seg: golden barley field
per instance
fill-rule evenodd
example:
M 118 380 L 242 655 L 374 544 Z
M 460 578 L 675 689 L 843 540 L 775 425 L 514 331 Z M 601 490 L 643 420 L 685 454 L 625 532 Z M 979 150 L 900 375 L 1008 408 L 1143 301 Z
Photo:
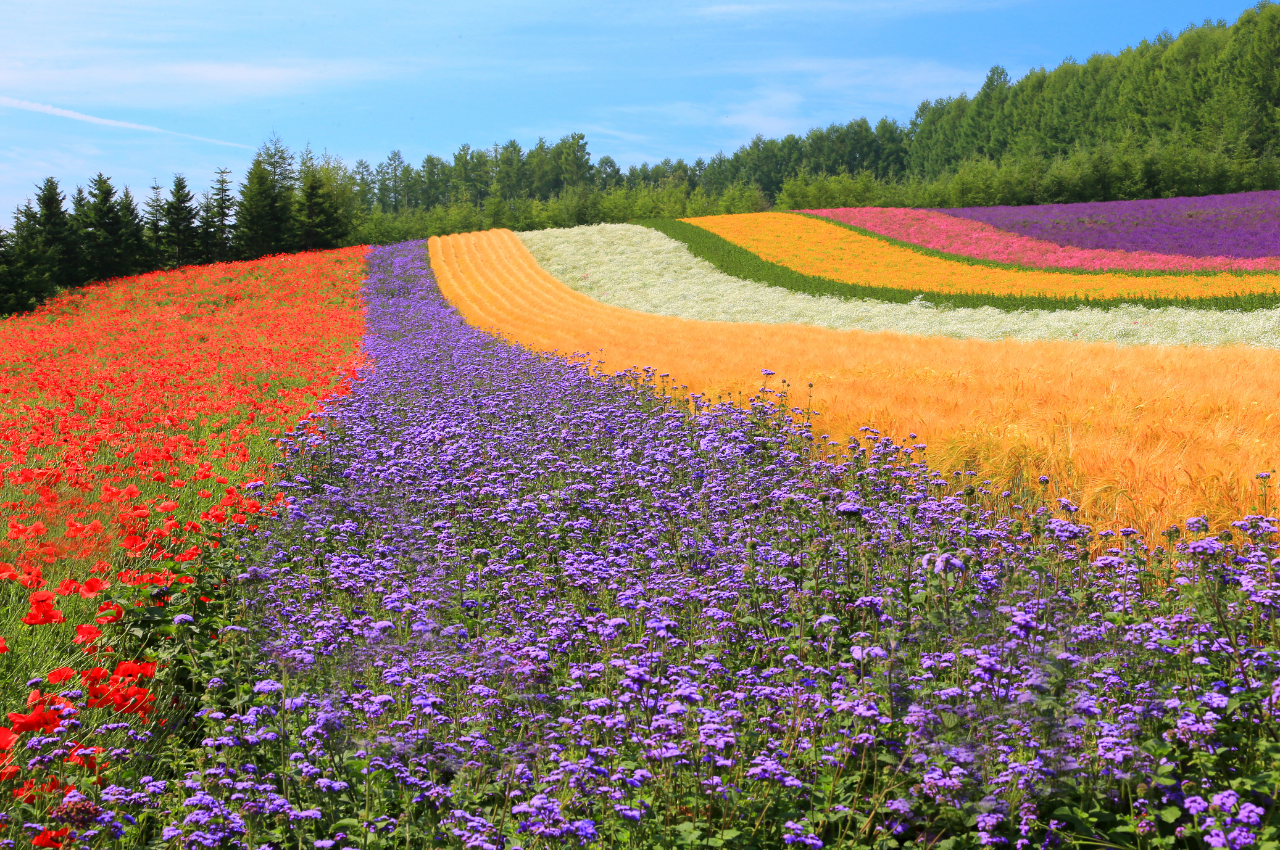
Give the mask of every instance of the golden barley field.
M 431 238 L 429 254 L 442 291 L 469 322 L 541 351 L 593 352 L 612 370 L 644 365 L 668 373 L 695 392 L 733 396 L 758 390 L 764 368 L 798 388 L 801 403 L 810 382 L 817 429 L 843 440 L 867 424 L 901 440 L 914 431 L 929 447 L 929 460 L 938 470 L 972 469 L 1000 484 L 1049 474 L 1058 494 L 1077 500 L 1089 521 L 1107 526 L 1133 525 L 1149 535 L 1199 513 L 1219 523 L 1256 511 L 1255 473 L 1277 467 L 1277 427 L 1280 423 L 1280 351 L 1238 348 L 1115 347 L 1106 343 L 989 341 L 831 330 L 800 326 L 701 322 L 635 312 L 607 305 L 573 291 L 540 268 L 513 232 L 499 230 Z
M 1234 273 L 1146 276 L 1118 273 L 1078 274 L 1062 272 L 985 267 L 927 255 L 814 218 L 787 213 L 768 212 L 683 219 L 777 264 L 802 273 L 850 284 L 954 294 L 973 294 L 1105 299 L 1134 298 L 1205 298 L 1274 292 L 1280 289 L 1280 278 L 1274 273 Z

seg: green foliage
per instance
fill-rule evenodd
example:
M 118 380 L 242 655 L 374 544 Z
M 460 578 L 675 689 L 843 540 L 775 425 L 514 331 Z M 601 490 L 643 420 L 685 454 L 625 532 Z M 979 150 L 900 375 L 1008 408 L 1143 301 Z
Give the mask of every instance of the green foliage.
M 947 208 L 1000 205 L 1019 205 L 1198 196 L 1280 188 L 1280 159 L 1270 149 L 1258 158 L 1239 155 L 1242 150 L 1223 147 L 1203 151 L 1174 136 L 1166 141 L 1152 140 L 1140 146 L 1131 139 L 1115 144 L 1106 141 L 1093 148 L 1079 147 L 1049 160 L 1036 154 L 1025 158 L 1007 157 L 999 162 L 986 158 L 966 159 L 953 171 L 930 181 L 915 179 L 899 182 L 881 180 L 869 171 L 828 175 L 803 172 L 787 180 L 776 198 L 778 207 L 795 210 L 864 206 Z
M 293 167 L 293 156 L 278 138 L 273 138 L 258 150 L 240 192 L 233 243 L 238 259 L 253 259 L 271 254 L 285 253 L 294 249 L 296 238 L 294 211 L 295 174 Z
M 911 290 L 857 285 L 804 274 L 771 262 L 715 234 L 687 222 L 670 219 L 648 219 L 633 222 L 652 228 L 686 245 L 694 255 L 711 263 L 722 272 L 740 278 L 817 296 L 831 296 L 848 299 L 867 298 L 895 303 L 908 303 L 920 297 L 935 305 L 949 307 L 973 307 L 990 306 L 1006 310 L 1038 309 L 1045 310 L 1075 309 L 1082 306 L 1108 307 L 1135 303 L 1150 307 L 1174 306 L 1207 309 L 1256 310 L 1280 306 L 1280 295 L 1257 294 L 1218 298 L 1182 299 L 1153 297 L 1120 299 L 1058 298 L 1043 296 L 962 295 L 933 291 L 923 288 Z M 980 266 L 1015 269 L 1020 267 L 939 252 L 891 239 L 853 226 L 830 222 L 862 234 L 927 255 Z M 1065 273 L 1086 275 L 1105 273 L 1082 270 L 1059 270 Z M 1159 272 L 1133 272 L 1134 276 L 1154 276 L 1168 274 Z
M 163 267 L 172 268 L 188 265 L 201 261 L 200 243 L 199 212 L 195 206 L 194 199 L 182 175 L 175 175 L 169 198 L 163 205 L 164 220 L 159 232 L 159 243 Z
M 212 188 L 205 195 L 200 206 L 199 229 L 201 257 L 203 262 L 225 262 L 232 258 L 232 241 L 235 201 L 231 191 L 230 170 L 218 168 Z

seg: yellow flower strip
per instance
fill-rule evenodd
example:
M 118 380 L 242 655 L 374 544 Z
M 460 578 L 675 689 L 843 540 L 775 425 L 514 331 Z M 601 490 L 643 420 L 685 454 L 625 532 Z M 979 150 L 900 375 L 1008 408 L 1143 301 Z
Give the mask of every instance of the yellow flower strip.
M 683 219 L 775 263 L 802 273 L 851 284 L 943 293 L 1094 298 L 1206 298 L 1280 291 L 1280 277 L 1274 274 L 1217 274 L 1138 276 L 1118 273 L 1086 274 L 993 268 L 929 256 L 818 219 L 786 213 L 756 213 Z
M 1103 343 L 989 341 L 831 330 L 793 325 L 711 323 L 640 313 L 603 304 L 568 288 L 538 266 L 518 238 L 507 230 L 431 238 L 431 261 L 442 291 L 468 321 L 539 351 L 589 352 L 611 371 L 646 365 L 671 376 L 694 392 L 737 398 L 761 387 L 761 369 L 774 369 L 773 388 L 784 378 L 797 388 L 791 402 L 805 404 L 810 381 L 817 428 L 843 441 L 865 424 L 901 440 L 913 432 L 930 445 L 929 460 L 938 470 L 971 469 L 998 482 L 1033 481 L 1040 473 L 1052 476 L 1057 492 L 1080 502 L 1089 521 L 1109 525 L 1133 525 L 1150 534 L 1201 512 L 1219 523 L 1255 510 L 1254 473 L 1277 467 L 1280 384 L 1280 351 L 1237 348 L 1116 347 Z

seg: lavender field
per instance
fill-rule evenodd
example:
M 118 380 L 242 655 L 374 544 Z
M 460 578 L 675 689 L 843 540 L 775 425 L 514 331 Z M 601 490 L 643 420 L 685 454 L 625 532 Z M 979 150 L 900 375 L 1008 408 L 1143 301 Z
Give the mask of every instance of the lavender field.
M 896 444 L 868 430 L 844 452 L 794 423 L 794 400 L 767 388 L 749 410 L 696 398 L 692 408 L 662 397 L 663 377 L 641 371 L 616 376 L 512 346 L 465 324 L 436 290 L 421 242 L 372 251 L 367 289 L 369 369 L 350 394 L 297 433 L 277 486 L 288 496 L 283 514 L 224 551 L 222 565 L 243 616 L 223 627 L 193 738 L 198 753 L 182 783 L 143 778 L 102 792 L 131 824 L 153 824 L 165 846 L 342 848 L 777 847 L 1275 847 L 1280 724 L 1275 613 L 1280 594 L 1274 520 L 1251 516 L 1213 535 L 1196 518 L 1156 542 L 1129 533 L 1093 535 L 1043 481 L 1026 493 L 992 492 L 984 480 L 929 468 L 925 446 Z
M 1280 191 L 1258 191 L 1224 195 L 1013 207 L 1001 206 L 936 210 L 940 213 L 979 221 L 1010 232 L 1063 245 L 1087 249 L 1113 249 L 1199 257 L 1261 258 L 1275 255 L 1280 248 Z

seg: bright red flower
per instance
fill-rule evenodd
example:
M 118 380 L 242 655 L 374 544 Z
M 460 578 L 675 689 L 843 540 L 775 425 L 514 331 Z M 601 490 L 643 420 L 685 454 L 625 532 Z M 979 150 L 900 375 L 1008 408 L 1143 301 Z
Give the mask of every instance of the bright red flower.
M 22 622 L 28 625 L 40 625 L 65 622 L 65 615 L 54 607 L 55 598 L 52 592 L 46 591 L 38 591 L 29 595 L 30 611 L 23 617 Z
M 110 583 L 102 579 L 95 577 L 91 577 L 85 582 L 81 586 L 78 592 L 81 597 L 87 599 L 93 598 L 98 593 L 104 591 L 110 587 Z
M 6 643 L 4 638 L 0 636 L 0 654 L 7 653 L 9 650 Z
M 76 627 L 76 636 L 72 642 L 77 645 L 93 643 L 96 639 L 102 635 L 102 631 L 95 626 L 86 624 L 81 624 Z
M 51 684 L 58 684 L 68 679 L 75 677 L 76 673 L 71 667 L 64 666 L 49 672 L 47 679 Z
M 0 750 L 10 750 L 17 741 L 18 737 L 12 730 L 6 727 L 0 727 Z
M 45 582 L 42 576 L 42 570 L 37 566 L 26 569 L 21 577 L 17 579 L 18 583 L 29 589 L 37 589 L 43 586 Z
M 123 615 L 123 608 L 119 604 L 109 601 L 101 604 L 98 610 L 100 612 L 112 612 L 95 617 L 96 622 L 100 624 L 106 624 L 113 623 L 121 619 Z
M 66 596 L 74 595 L 79 593 L 81 589 L 81 585 L 73 579 L 65 579 L 56 587 L 54 592 L 59 595 Z
M 50 734 L 61 725 L 61 716 L 41 705 L 33 712 L 29 714 L 23 714 L 15 712 L 8 713 L 8 718 L 12 724 L 13 732 L 42 731 Z
M 61 848 L 64 840 L 69 831 L 69 826 L 55 831 L 46 829 L 32 840 L 32 847 Z

